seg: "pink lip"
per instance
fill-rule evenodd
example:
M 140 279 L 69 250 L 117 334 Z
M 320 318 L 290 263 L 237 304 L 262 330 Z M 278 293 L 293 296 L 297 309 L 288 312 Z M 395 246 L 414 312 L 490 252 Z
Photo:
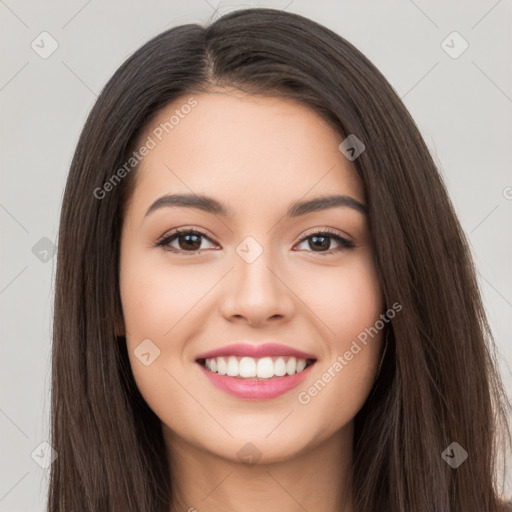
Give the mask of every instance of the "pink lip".
M 294 356 L 300 359 L 316 359 L 315 355 L 304 352 L 281 344 L 267 343 L 258 345 L 243 343 L 238 343 L 229 345 L 201 354 L 196 357 L 196 361 L 202 359 L 224 356 L 246 356 L 254 358 L 260 358 L 268 356 Z
M 260 380 L 254 379 L 247 379 L 236 377 L 230 377 L 226 375 L 222 375 L 208 370 L 199 364 L 200 367 L 208 379 L 218 388 L 236 397 L 246 399 L 269 399 L 277 397 L 287 392 L 301 384 L 308 375 L 313 365 L 306 368 L 301 372 L 290 376 L 276 377 L 269 379 Z

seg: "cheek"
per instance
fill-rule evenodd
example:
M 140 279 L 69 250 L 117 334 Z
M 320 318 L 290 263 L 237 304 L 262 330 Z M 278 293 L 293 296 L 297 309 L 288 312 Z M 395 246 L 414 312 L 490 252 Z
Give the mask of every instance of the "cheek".
M 172 331 L 178 330 L 181 325 L 179 322 L 193 309 L 200 308 L 200 301 L 215 282 L 214 276 L 210 276 L 199 268 L 189 267 L 185 272 L 183 268 L 166 264 L 165 257 L 150 258 L 135 254 L 127 254 L 121 262 L 120 283 L 121 299 L 127 332 L 134 338 L 141 336 L 163 340 Z
M 127 349 L 134 378 L 141 393 L 156 414 L 163 418 L 168 412 L 169 395 L 176 400 L 186 403 L 187 395 L 171 376 L 175 376 L 180 382 L 187 377 L 183 372 L 193 363 L 188 342 L 191 336 L 201 325 L 201 319 L 205 317 L 209 302 L 205 298 L 220 278 L 214 271 L 207 271 L 200 265 L 171 265 L 166 253 L 135 248 L 122 253 L 120 268 L 120 290 L 126 334 Z
M 183 380 L 179 375 L 182 365 L 187 337 L 187 332 L 183 330 L 187 324 L 187 315 L 201 307 L 200 299 L 212 285 L 204 280 L 191 279 L 190 273 L 165 264 L 159 257 L 153 258 L 143 251 L 132 250 L 122 253 L 120 269 L 120 290 L 126 334 L 126 342 L 131 368 L 137 387 L 152 410 L 162 419 L 169 414 L 169 400 L 177 401 L 186 400 L 186 395 L 172 377 L 178 375 L 178 381 Z
M 300 271 L 296 275 L 308 275 L 307 279 L 295 279 L 295 289 L 299 290 L 298 294 L 317 318 L 319 327 L 326 340 L 330 340 L 328 345 L 331 350 L 342 350 L 344 346 L 368 327 L 373 325 L 383 311 L 384 305 L 380 285 L 371 254 L 362 251 L 358 254 L 354 254 L 336 266 L 323 267 L 319 266 L 313 272 L 309 266 L 308 272 Z
M 384 304 L 378 278 L 371 255 L 368 254 L 341 265 L 317 272 L 314 281 L 315 286 L 310 286 L 302 291 L 303 296 L 308 298 L 307 305 L 315 314 L 318 329 L 323 333 L 325 354 L 316 371 L 315 379 L 310 387 L 299 390 L 298 401 L 310 411 L 324 416 L 322 421 L 334 428 L 347 423 L 355 416 L 364 403 L 372 387 L 379 362 L 382 343 L 383 329 L 375 329 L 376 325 L 382 327 L 381 315 L 384 311 Z M 331 414 L 333 406 L 336 406 L 337 414 Z
M 172 329 L 183 314 L 183 295 L 174 291 L 182 289 L 179 273 L 171 269 L 164 270 L 141 249 L 131 249 L 121 252 L 120 277 L 120 291 L 126 334 L 127 348 L 134 376 L 141 391 L 148 389 L 158 389 L 158 382 L 153 381 L 173 359 L 173 354 L 179 350 L 179 346 L 164 341 L 173 333 Z
M 158 338 L 172 326 L 166 323 L 172 321 L 172 313 L 174 309 L 170 295 L 164 293 L 165 279 L 156 279 L 154 271 L 150 271 L 142 263 L 136 266 L 127 265 L 121 272 L 120 285 L 121 299 L 127 334 L 129 335 L 128 341 L 135 342 L 141 338 Z M 167 310 L 167 315 L 163 314 Z

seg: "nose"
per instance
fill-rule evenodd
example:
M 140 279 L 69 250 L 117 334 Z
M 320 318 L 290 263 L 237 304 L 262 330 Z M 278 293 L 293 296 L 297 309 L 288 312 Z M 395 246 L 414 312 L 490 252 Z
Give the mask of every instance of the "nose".
M 286 274 L 275 269 L 265 251 L 254 261 L 249 263 L 235 255 L 234 266 L 225 281 L 220 305 L 222 316 L 231 322 L 244 322 L 252 326 L 258 326 L 273 322 L 288 322 L 292 317 L 295 310 L 296 304 L 292 283 L 286 282 L 287 278 L 279 274 Z

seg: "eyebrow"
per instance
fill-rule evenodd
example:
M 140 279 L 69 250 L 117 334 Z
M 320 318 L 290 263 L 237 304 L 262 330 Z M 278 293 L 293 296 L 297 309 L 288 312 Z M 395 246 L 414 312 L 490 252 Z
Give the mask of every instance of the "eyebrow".
M 205 195 L 189 194 L 175 194 L 163 196 L 154 201 L 147 210 L 145 216 L 147 216 L 158 209 L 166 207 L 180 207 L 198 209 L 209 213 L 226 217 L 233 217 L 234 215 L 231 209 L 230 209 L 215 199 Z M 288 209 L 284 217 L 291 218 L 336 207 L 349 207 L 365 215 L 367 213 L 365 205 L 350 196 L 344 195 L 329 195 L 305 201 L 297 201 L 291 204 Z

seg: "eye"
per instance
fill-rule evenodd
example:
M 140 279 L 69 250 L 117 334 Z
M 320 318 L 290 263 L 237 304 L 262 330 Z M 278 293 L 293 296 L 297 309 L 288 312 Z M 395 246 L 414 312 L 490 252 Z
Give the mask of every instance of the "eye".
M 200 246 L 203 238 L 211 242 L 210 238 L 203 232 L 186 228 L 178 228 L 167 234 L 155 244 L 171 252 L 195 254 L 204 249 Z M 177 240 L 178 247 L 170 245 Z
M 204 233 L 200 231 L 187 228 L 177 228 L 160 239 L 155 245 L 161 247 L 171 252 L 192 255 L 200 252 L 206 248 L 200 246 L 203 239 L 207 240 L 213 244 L 210 238 Z M 299 244 L 309 241 L 309 248 L 314 252 L 326 255 L 345 250 L 352 249 L 356 247 L 354 243 L 335 232 L 328 230 L 315 232 L 302 239 Z M 333 239 L 340 245 L 337 248 L 329 249 Z M 170 245 L 177 241 L 178 247 Z
M 325 255 L 330 254 L 344 250 L 356 248 L 353 242 L 330 230 L 325 230 L 323 231 L 313 233 L 302 239 L 299 243 L 303 243 L 309 241 L 308 244 L 309 248 L 312 248 L 312 252 L 316 252 Z M 332 240 L 335 240 L 339 245 L 339 247 L 325 251 L 322 249 L 329 249 L 331 245 Z

